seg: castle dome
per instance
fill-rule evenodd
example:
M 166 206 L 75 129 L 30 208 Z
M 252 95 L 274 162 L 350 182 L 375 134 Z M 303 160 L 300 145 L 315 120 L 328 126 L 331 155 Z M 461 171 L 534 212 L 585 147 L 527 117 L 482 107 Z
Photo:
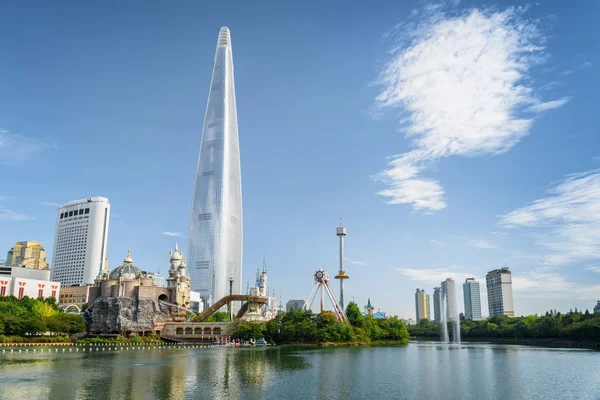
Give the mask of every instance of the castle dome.
M 124 259 L 123 264 L 117 267 L 111 271 L 109 275 L 109 279 L 113 279 L 118 280 L 121 275 L 126 279 L 135 279 L 138 275 L 142 275 L 144 273 L 134 265 L 129 250 L 128 251 L 127 257 Z

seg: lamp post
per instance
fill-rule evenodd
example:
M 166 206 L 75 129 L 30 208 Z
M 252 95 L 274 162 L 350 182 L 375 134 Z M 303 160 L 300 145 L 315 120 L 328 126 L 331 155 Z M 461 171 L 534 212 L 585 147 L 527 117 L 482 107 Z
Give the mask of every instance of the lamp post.
M 228 294 L 232 295 L 233 293 L 233 284 L 234 280 L 233 275 L 230 275 L 229 279 L 230 287 L 230 293 Z M 232 310 L 231 302 L 228 302 L 228 312 L 230 317 L 230 321 L 233 321 L 233 317 Z

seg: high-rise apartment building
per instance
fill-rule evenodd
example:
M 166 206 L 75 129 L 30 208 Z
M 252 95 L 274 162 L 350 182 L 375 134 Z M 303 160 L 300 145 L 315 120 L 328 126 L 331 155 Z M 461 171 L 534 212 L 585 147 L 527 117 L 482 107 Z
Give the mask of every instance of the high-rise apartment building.
M 432 316 L 431 314 L 430 297 L 424 290 L 420 290 L 418 287 L 415 294 L 415 299 L 416 317 L 417 323 L 424 319 L 431 320 Z
M 231 40 L 229 28 L 223 26 L 219 33 L 207 106 L 200 148 L 191 210 L 188 240 L 189 265 L 191 280 L 191 290 L 200 292 L 205 308 L 229 294 L 230 277 L 233 279 L 233 294 L 241 293 L 243 224 L 240 155 Z M 236 301 L 234 305 L 234 313 L 239 306 Z
M 107 198 L 99 197 L 91 197 L 86 199 L 71 201 L 66 203 L 58 209 L 55 236 L 52 266 L 52 276 L 51 280 L 60 282 L 64 286 L 93 284 L 96 277 L 104 267 L 106 253 L 108 229 L 110 213 L 110 205 Z
M 511 273 L 508 267 L 500 268 L 488 272 L 486 276 L 486 282 L 488 299 L 489 317 L 500 316 L 514 316 L 514 307 L 512 289 L 512 278 Z
M 21 242 L 18 242 L 8 251 L 7 255 L 6 264 L 13 266 L 21 266 L 27 268 L 44 270 L 49 268 L 49 267 L 46 261 L 46 252 L 43 248 L 42 244 L 34 241 L 25 241 Z
M 469 320 L 478 321 L 482 319 L 481 304 L 479 282 L 472 278 L 467 278 L 463 286 L 464 301 L 465 313 L 465 319 Z
M 437 323 L 440 323 L 442 319 L 441 317 L 442 303 L 442 292 L 441 287 L 436 287 L 434 288 L 433 299 L 433 303 L 434 317 L 433 321 Z
M 458 313 L 456 297 L 456 292 L 455 283 L 452 278 L 448 278 L 441 283 L 442 293 L 442 297 L 446 304 L 446 321 L 458 320 Z

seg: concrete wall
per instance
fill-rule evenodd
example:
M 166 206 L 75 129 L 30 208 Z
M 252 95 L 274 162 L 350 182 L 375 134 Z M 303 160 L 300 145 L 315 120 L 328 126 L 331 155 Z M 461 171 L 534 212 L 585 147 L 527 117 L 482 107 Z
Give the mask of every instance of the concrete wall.
M 200 323 L 185 322 L 181 323 L 165 323 L 161 336 L 166 337 L 170 337 L 185 340 L 185 338 L 194 339 L 204 339 L 219 338 L 222 336 L 229 336 L 233 333 L 234 323 L 228 322 L 220 322 Z

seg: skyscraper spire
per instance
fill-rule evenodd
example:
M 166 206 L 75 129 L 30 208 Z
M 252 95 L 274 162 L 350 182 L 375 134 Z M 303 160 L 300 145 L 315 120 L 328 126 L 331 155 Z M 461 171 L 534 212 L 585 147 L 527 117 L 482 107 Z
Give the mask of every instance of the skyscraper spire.
M 266 273 L 267 271 L 266 254 L 264 254 L 263 257 L 263 273 Z
M 233 294 L 241 293 L 242 270 L 243 223 L 240 155 L 232 51 L 230 31 L 227 27 L 222 27 L 219 33 L 199 153 L 190 218 L 188 250 L 189 267 L 195 272 L 191 275 L 191 289 L 199 292 L 204 301 L 205 306 L 209 306 L 210 299 L 215 302 L 229 294 L 229 277 L 233 276 Z M 233 313 L 237 312 L 239 304 L 235 303 Z

